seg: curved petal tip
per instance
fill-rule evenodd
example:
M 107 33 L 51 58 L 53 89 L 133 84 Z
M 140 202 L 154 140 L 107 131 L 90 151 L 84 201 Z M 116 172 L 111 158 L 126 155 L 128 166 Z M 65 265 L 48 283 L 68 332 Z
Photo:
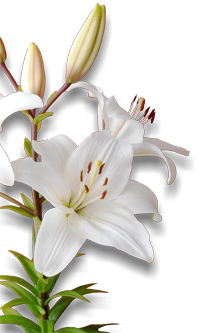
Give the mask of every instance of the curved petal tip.
M 158 212 L 156 215 L 155 213 L 152 217 L 152 219 L 156 222 L 161 222 L 162 220 L 162 218 L 160 214 Z

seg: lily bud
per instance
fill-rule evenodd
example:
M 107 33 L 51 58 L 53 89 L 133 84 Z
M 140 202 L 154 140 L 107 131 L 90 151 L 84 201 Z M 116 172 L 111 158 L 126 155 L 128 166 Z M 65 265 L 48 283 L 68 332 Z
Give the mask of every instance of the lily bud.
M 66 80 L 69 83 L 74 83 L 82 79 L 83 76 L 88 72 L 94 61 L 98 53 L 102 40 L 105 27 L 105 6 L 100 6 L 102 5 L 97 4 L 92 11 L 82 27 L 75 40 L 71 48 L 68 58 Z
M 5 62 L 6 58 L 7 58 L 6 51 L 4 44 L 1 38 L 0 39 L 0 64 Z
M 35 43 L 31 43 L 29 47 L 26 54 L 23 65 L 21 79 L 21 87 L 24 93 L 32 93 L 37 95 L 41 98 L 43 98 L 45 87 L 45 74 L 43 61 L 41 53 L 39 49 Z

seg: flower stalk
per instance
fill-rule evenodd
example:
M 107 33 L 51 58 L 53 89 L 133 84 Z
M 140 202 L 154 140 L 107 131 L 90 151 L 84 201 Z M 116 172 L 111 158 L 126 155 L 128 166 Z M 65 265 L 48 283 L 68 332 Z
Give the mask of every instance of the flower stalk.
M 66 91 L 66 89 L 68 89 L 71 84 L 72 83 L 65 82 L 64 84 L 57 92 L 53 97 L 46 105 L 39 113 L 39 115 L 44 114 L 55 101 L 60 97 L 62 93 Z
M 14 78 L 6 66 L 5 63 L 1 63 L 0 66 L 5 74 L 6 74 L 10 81 L 13 85 L 16 91 L 20 90 L 18 89 L 18 85 Z
M 1 197 L 13 203 L 22 208 L 32 215 L 34 215 L 34 211 L 26 206 L 22 204 L 18 201 L 11 197 L 1 192 L 0 193 L 0 197 Z

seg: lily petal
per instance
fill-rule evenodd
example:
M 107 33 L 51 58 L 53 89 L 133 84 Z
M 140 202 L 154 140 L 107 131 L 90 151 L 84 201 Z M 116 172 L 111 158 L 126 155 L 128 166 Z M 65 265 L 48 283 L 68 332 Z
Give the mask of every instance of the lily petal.
M 113 201 L 115 205 L 120 205 L 120 204 L 125 207 L 123 208 L 130 211 L 134 214 L 140 214 L 153 213 L 152 219 L 157 222 L 160 222 L 162 219 L 159 213 L 158 212 L 158 202 L 156 197 L 154 193 L 146 186 L 136 181 L 129 181 L 126 187 L 122 193 Z
M 2 127 L 1 126 L 3 122 L 7 117 L 16 112 L 26 110 L 43 107 L 43 103 L 40 97 L 36 95 L 32 94 L 29 94 L 21 92 L 15 92 L 17 93 L 12 93 L 6 96 L 0 100 L 0 132 L 2 131 Z
M 72 154 L 70 157 L 65 170 L 66 178 L 66 183 L 69 183 L 74 195 L 78 192 L 80 184 L 79 179 L 81 170 L 83 170 L 83 175 L 85 175 L 87 171 L 89 162 L 92 162 L 92 168 L 89 176 L 91 177 L 96 159 L 106 164 L 103 168 L 102 173 L 98 175 L 92 189 L 95 190 L 102 187 L 103 184 L 106 177 L 108 178 L 108 184 L 101 191 L 107 190 L 106 200 L 114 198 L 122 192 L 127 183 L 130 174 L 133 155 L 131 145 L 122 141 L 119 141 L 113 138 L 110 131 L 103 130 L 93 134 L 86 138 Z
M 14 173 L 11 164 L 7 155 L 2 146 L 0 144 L 0 183 L 1 183 L 8 186 L 12 186 L 14 183 Z
M 163 151 L 164 150 L 172 151 L 182 155 L 188 156 L 190 152 L 187 150 L 181 147 L 176 146 L 168 143 L 164 141 L 160 140 L 156 138 L 150 138 L 144 137 L 143 140 L 144 142 L 149 143 L 156 145 L 159 149 Z
M 175 179 L 176 175 L 176 168 L 173 162 L 162 153 L 160 149 L 156 146 L 150 143 L 148 143 L 142 142 L 144 143 L 136 144 L 132 144 L 133 150 L 133 155 L 136 156 L 154 156 L 162 158 L 165 162 L 168 169 L 168 178 L 167 183 L 168 185 L 172 183 Z
M 70 198 L 71 192 L 68 186 L 64 183 L 63 178 L 61 174 L 54 171 L 49 165 L 42 162 L 35 162 L 30 158 L 20 159 L 12 162 L 12 166 L 14 171 L 15 176 L 15 180 L 26 184 L 30 186 L 45 197 L 49 201 L 54 205 L 58 207 L 63 207 L 63 201 L 68 202 Z M 66 207 L 66 211 L 70 212 L 69 208 Z
M 75 256 L 85 241 L 85 238 L 75 233 L 71 227 L 71 224 L 76 223 L 78 216 L 77 214 L 72 214 L 67 218 L 65 214 L 61 211 L 57 209 L 50 209 L 44 216 L 44 218 L 36 240 L 34 258 L 35 268 L 38 272 L 42 273 L 46 276 L 52 276 L 57 274 L 63 270 Z
M 99 130 L 103 130 L 103 119 L 105 102 L 106 98 L 100 90 L 93 85 L 87 82 L 81 81 L 71 85 L 66 91 L 68 92 L 74 89 L 78 88 L 82 88 L 88 90 L 89 96 L 91 97 L 96 97 L 98 101 L 98 118 Z M 90 91 L 92 94 L 92 96 L 91 96 Z
M 129 210 L 125 210 L 123 205 L 111 201 L 103 204 L 101 202 L 97 202 L 88 206 L 82 214 L 83 218 L 78 221 L 76 228 L 74 230 L 84 237 L 101 245 L 112 246 L 133 256 L 152 263 L 153 257 L 153 251 L 150 243 L 149 234 L 146 229 L 135 217 Z
M 63 174 L 67 161 L 72 153 L 76 148 L 77 147 L 76 145 L 71 139 L 64 135 L 59 135 L 57 136 L 52 138 L 52 139 L 39 142 L 35 141 L 33 141 L 33 147 L 36 152 L 42 156 L 42 161 L 48 165 L 58 173 L 62 173 Z

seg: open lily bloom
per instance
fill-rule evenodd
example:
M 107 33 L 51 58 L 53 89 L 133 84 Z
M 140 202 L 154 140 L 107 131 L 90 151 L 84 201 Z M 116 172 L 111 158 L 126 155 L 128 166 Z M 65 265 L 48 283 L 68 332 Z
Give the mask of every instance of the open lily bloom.
M 1 96 L 0 105 L 0 132 L 2 132 L 2 126 L 1 126 L 3 122 L 7 117 L 16 112 L 31 109 L 37 108 L 41 108 L 43 105 L 42 100 L 37 95 L 24 93 L 22 92 L 15 92 L 17 93 L 12 93 L 6 96 L 5 97 Z M 0 144 L 0 183 L 9 186 L 13 185 L 14 181 L 14 175 L 9 159 L 2 146 Z
M 134 106 L 136 96 L 131 104 L 129 112 L 127 112 L 118 105 L 114 97 L 107 98 L 100 89 L 89 83 L 80 81 L 80 82 L 74 84 L 67 89 L 67 92 L 75 88 L 82 88 L 89 91 L 89 97 L 95 97 L 98 101 L 98 118 L 99 130 L 102 130 L 105 123 L 105 129 L 111 130 L 115 138 L 129 142 L 132 146 L 134 156 L 155 156 L 163 159 L 168 169 L 168 178 L 167 183 L 171 184 L 174 180 L 176 176 L 176 168 L 173 162 L 163 154 L 163 150 L 169 150 L 187 156 L 190 154 L 186 149 L 179 147 L 173 145 L 155 138 L 150 138 L 144 137 L 144 127 L 149 121 L 153 122 L 155 115 L 155 109 L 148 116 L 149 108 L 144 111 L 142 115 L 139 114 L 144 110 L 145 98 L 139 98 L 135 107 Z
M 49 140 L 38 142 L 33 142 L 33 148 L 42 158 L 42 162 L 35 162 L 30 158 L 21 159 L 13 162 L 12 164 L 16 180 L 27 184 L 43 195 L 43 196 L 56 207 L 51 209 L 45 214 L 36 240 L 34 257 L 35 269 L 47 276 L 52 276 L 63 270 L 76 254 L 86 239 L 90 240 L 103 245 L 112 246 L 129 254 L 149 262 L 153 261 L 153 253 L 147 230 L 136 218 L 133 214 L 151 213 L 155 221 L 162 220 L 157 210 L 157 200 L 154 194 L 145 186 L 137 182 L 128 180 L 130 174 L 133 155 L 131 145 L 125 142 L 113 139 L 111 131 L 100 131 L 89 136 L 77 147 L 74 142 L 64 135 L 60 135 Z

